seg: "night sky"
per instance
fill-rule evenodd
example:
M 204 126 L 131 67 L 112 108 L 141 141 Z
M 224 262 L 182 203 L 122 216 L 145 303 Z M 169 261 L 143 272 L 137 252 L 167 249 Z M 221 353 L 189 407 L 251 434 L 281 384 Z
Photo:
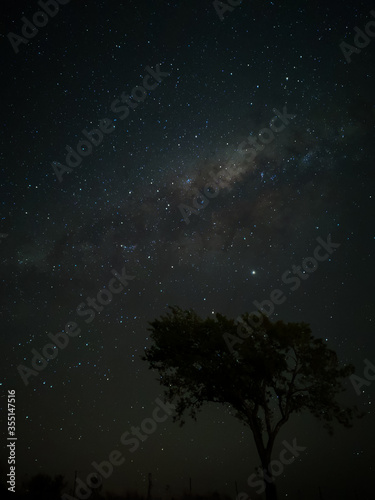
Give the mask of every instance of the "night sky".
M 155 495 L 176 496 L 188 489 L 191 476 L 193 493 L 217 491 L 235 497 L 235 483 L 253 499 L 259 498 L 246 480 L 260 463 L 250 430 L 239 423 L 225 406 L 207 405 L 194 423 L 190 419 L 182 429 L 169 417 L 134 450 L 120 442 L 121 435 L 151 416 L 164 391 L 140 355 L 151 343 L 148 322 L 165 314 L 170 305 L 193 309 L 205 318 L 220 313 L 235 318 L 268 298 L 275 287 L 283 290 L 288 300 L 276 307 L 270 319 L 310 323 L 314 336 L 324 338 L 343 363 L 353 363 L 362 378 L 366 359 L 375 364 L 374 309 L 375 244 L 374 213 L 375 121 L 374 84 L 375 40 L 354 48 L 355 27 L 363 31 L 370 20 L 375 39 L 375 6 L 372 1 L 322 2 L 244 0 L 220 16 L 211 0 L 69 1 L 35 34 L 21 43 L 23 16 L 30 20 L 40 8 L 36 1 L 3 1 L 1 5 L 1 222 L 0 226 L 1 286 L 1 433 L 5 444 L 7 390 L 16 390 L 17 486 L 37 473 L 62 474 L 72 483 L 75 469 L 82 480 L 94 470 L 90 463 L 106 461 L 113 450 L 119 450 L 125 459 L 103 483 L 103 489 L 121 493 L 129 489 L 146 494 L 148 473 L 152 473 Z M 291 419 L 278 438 L 274 454 L 277 459 L 284 439 L 307 448 L 275 481 L 281 498 L 317 500 L 320 485 L 324 499 L 371 499 L 374 494 L 374 380 L 361 387 L 359 396 L 349 378 L 343 402 L 357 405 L 367 415 L 350 430 L 339 428 L 331 438 L 319 423 L 306 413 Z M 70 327 L 75 333 L 44 369 L 21 376 L 19 365 L 32 369 L 33 348 L 40 353 L 52 336 Z M 326 242 L 329 236 L 339 247 L 311 273 L 302 272 L 298 289 L 285 282 L 306 257 L 313 257 L 318 237 Z M 104 130 L 81 148 L 81 161 L 76 152 L 84 133 L 100 127 Z M 6 483 L 7 453 L 4 443 L 0 458 L 1 482 Z M 354 49 L 348 61 L 343 52 L 343 40 Z M 198 192 L 207 194 L 208 203 L 196 198 Z M 66 163 L 67 146 L 76 151 L 71 155 Z M 272 122 L 277 132 L 265 132 Z

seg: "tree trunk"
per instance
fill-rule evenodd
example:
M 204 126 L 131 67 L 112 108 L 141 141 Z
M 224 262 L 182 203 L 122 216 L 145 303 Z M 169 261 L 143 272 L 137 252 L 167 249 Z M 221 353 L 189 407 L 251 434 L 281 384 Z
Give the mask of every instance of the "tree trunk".
M 277 490 L 274 481 L 276 480 L 271 471 L 270 463 L 271 461 L 271 452 L 266 454 L 265 460 L 263 460 L 263 478 L 265 485 L 265 492 L 266 500 L 278 500 Z
M 261 432 L 256 432 L 254 424 L 251 428 L 253 432 L 254 437 L 258 453 L 261 460 L 263 471 L 263 479 L 265 486 L 265 490 L 266 500 L 278 500 L 277 491 L 274 482 L 275 479 L 272 474 L 270 465 L 271 461 L 272 451 L 275 435 L 270 440 L 266 448 L 264 445 L 262 438 Z
M 273 482 L 269 482 L 265 480 L 266 491 L 265 492 L 266 496 L 266 500 L 278 500 L 277 492 L 275 484 Z

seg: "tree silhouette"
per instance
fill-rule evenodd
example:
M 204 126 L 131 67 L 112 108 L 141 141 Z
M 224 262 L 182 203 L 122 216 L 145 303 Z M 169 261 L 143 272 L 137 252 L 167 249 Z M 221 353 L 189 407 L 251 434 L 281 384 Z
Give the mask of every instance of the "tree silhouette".
M 31 500 L 60 500 L 62 491 L 66 485 L 63 475 L 58 475 L 53 479 L 49 476 L 45 474 L 40 473 L 30 479 L 27 486 L 28 491 L 27 498 Z
M 215 318 L 202 319 L 193 310 L 185 311 L 177 307 L 170 307 L 170 311 L 164 316 L 149 323 L 153 344 L 150 349 L 146 349 L 142 359 L 149 362 L 149 368 L 158 370 L 160 384 L 165 387 L 165 399 L 176 404 L 174 420 L 183 425 L 185 412 L 196 420 L 197 413 L 205 402 L 229 404 L 236 410 L 236 417 L 251 429 L 263 469 L 271 479 L 265 483 L 267 500 L 278 499 L 270 466 L 272 452 L 277 434 L 292 414 L 307 410 L 323 422 L 332 435 L 334 420 L 346 427 L 351 427 L 353 419 L 360 415 L 356 407 L 342 408 L 336 400 L 337 395 L 344 390 L 341 380 L 354 372 L 353 365 L 339 366 L 337 354 L 328 348 L 322 339 L 315 339 L 308 324 L 302 323 L 285 323 L 281 321 L 273 323 L 264 315 L 244 314 L 238 322 L 217 313 Z M 233 344 L 238 344 L 237 352 L 233 350 Z

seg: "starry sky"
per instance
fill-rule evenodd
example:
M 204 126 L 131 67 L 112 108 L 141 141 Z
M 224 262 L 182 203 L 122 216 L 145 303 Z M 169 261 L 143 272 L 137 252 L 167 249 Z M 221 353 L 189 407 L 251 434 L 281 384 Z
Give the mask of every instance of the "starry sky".
M 276 307 L 271 319 L 309 322 L 314 335 L 325 339 L 343 363 L 353 363 L 362 377 L 365 358 L 375 363 L 373 278 L 375 269 L 374 190 L 375 121 L 374 82 L 375 40 L 346 61 L 340 43 L 354 44 L 355 26 L 364 29 L 375 7 L 372 1 L 321 2 L 246 0 L 219 16 L 212 1 L 80 0 L 68 2 L 26 43 L 18 43 L 16 53 L 7 34 L 22 35 L 23 16 L 31 20 L 39 8 L 36 1 L 3 1 L 1 5 L 1 222 L 0 229 L 1 283 L 1 434 L 6 438 L 6 395 L 9 388 L 17 391 L 17 483 L 41 472 L 73 479 L 75 469 L 83 480 L 92 471 L 91 462 L 107 460 L 111 450 L 119 449 L 126 459 L 103 484 L 105 489 L 120 493 L 132 488 L 146 494 L 148 472 L 152 472 L 155 494 L 176 496 L 188 489 L 191 476 L 193 492 L 219 491 L 234 497 L 236 488 L 260 499 L 245 482 L 259 462 L 250 430 L 240 425 L 228 408 L 209 404 L 195 421 L 181 428 L 169 417 L 132 453 L 119 441 L 122 434 L 151 416 L 162 388 L 140 355 L 151 345 L 147 323 L 165 313 L 169 305 L 192 308 L 204 317 L 221 313 L 233 318 L 255 308 L 252 302 L 267 300 L 273 288 L 282 288 L 288 299 Z M 362 387 L 358 396 L 349 380 L 343 401 L 357 405 L 367 415 L 349 431 L 340 429 L 331 438 L 309 414 L 293 418 L 281 432 L 275 451 L 277 457 L 283 439 L 296 441 L 307 449 L 276 481 L 281 498 L 317 499 L 320 484 L 325 499 L 373 498 L 375 382 Z M 40 350 L 50 341 L 48 335 L 64 331 L 68 322 L 75 322 L 81 331 L 42 371 L 23 382 L 18 365 L 31 367 L 32 349 Z M 340 247 L 293 291 L 281 280 L 284 273 L 314 253 L 318 237 L 326 241 L 329 235 Z M 128 279 L 111 302 L 89 316 L 78 315 L 77 308 L 109 285 L 111 279 L 125 268 Z M 255 138 L 285 106 L 292 118 L 264 144 L 249 162 L 243 142 Z M 104 119 L 109 120 L 101 144 L 80 149 L 84 155 L 79 165 L 71 169 L 66 162 L 66 145 L 76 150 L 84 130 L 97 129 Z M 148 79 L 150 90 L 136 92 L 122 113 L 112 109 L 157 68 L 164 76 Z M 215 177 L 219 180 L 207 204 L 195 198 Z M 1 481 L 5 483 L 6 455 L 3 446 L 0 457 Z M 55 165 L 65 165 L 67 170 L 58 178 Z M 187 221 L 180 206 L 192 208 Z

